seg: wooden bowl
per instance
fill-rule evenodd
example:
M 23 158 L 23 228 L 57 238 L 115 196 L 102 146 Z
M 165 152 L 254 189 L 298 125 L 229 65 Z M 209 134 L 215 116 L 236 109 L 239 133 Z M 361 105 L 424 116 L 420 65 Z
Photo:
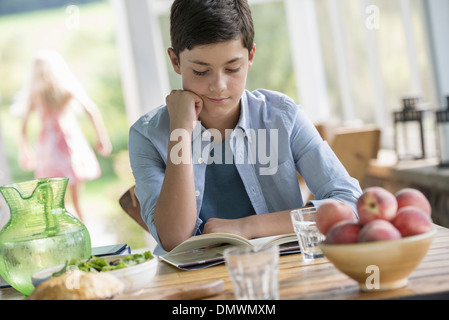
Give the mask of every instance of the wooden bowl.
M 361 290 L 363 291 L 396 289 L 407 285 L 409 275 L 417 266 L 426 254 L 436 234 L 436 229 L 432 231 L 418 235 L 406 237 L 396 240 L 372 242 L 349 244 L 330 245 L 322 244 L 320 246 L 324 254 L 334 265 L 338 269 L 342 272 L 358 282 Z

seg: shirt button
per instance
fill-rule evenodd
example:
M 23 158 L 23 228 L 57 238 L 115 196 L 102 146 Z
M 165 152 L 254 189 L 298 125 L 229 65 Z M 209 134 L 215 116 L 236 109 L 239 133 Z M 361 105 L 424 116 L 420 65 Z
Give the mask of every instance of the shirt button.
M 199 190 L 195 190 L 195 194 L 197 198 L 200 194 L 200 191 Z
M 205 161 L 204 160 L 201 156 L 199 159 L 198 157 L 198 163 L 201 164 Z
M 209 132 L 208 131 L 204 131 L 202 134 L 203 137 L 205 138 L 209 137 Z

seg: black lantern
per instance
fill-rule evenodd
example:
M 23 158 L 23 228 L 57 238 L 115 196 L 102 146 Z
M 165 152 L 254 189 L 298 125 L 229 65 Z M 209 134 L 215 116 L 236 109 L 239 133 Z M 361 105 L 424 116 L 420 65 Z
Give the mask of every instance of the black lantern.
M 435 137 L 434 118 L 432 110 L 429 108 L 425 108 L 423 104 L 420 101 L 420 97 L 414 96 L 410 97 L 406 97 L 402 99 L 403 107 L 401 111 L 394 112 L 395 146 L 395 150 L 399 160 L 409 159 L 410 160 L 421 159 L 432 156 L 435 156 L 435 147 L 433 146 Z
M 440 166 L 445 167 L 449 167 L 449 96 L 447 96 L 447 105 L 446 109 L 440 110 L 436 112 L 436 123 L 438 135 L 439 147 L 439 152 Z

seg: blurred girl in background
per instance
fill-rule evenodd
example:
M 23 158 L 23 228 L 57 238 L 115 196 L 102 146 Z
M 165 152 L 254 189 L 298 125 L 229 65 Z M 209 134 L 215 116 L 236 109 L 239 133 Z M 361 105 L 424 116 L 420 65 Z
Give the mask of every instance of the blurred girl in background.
M 83 221 L 82 208 L 80 202 L 80 195 L 83 182 L 97 178 L 102 174 L 96 156 L 85 137 L 78 124 L 74 110 L 75 105 L 81 106 L 87 114 L 93 125 L 97 138 L 96 151 L 103 156 L 108 156 L 111 152 L 112 146 L 100 113 L 96 105 L 89 97 L 81 84 L 73 75 L 61 55 L 52 51 L 39 51 L 35 58 L 32 67 L 30 79 L 24 96 L 25 110 L 22 121 L 21 140 L 19 151 L 19 165 L 25 170 L 34 170 L 35 178 L 53 177 L 64 176 L 69 178 L 69 188 L 76 215 Z M 28 139 L 28 126 L 30 115 L 35 110 L 40 116 L 41 130 L 33 148 Z

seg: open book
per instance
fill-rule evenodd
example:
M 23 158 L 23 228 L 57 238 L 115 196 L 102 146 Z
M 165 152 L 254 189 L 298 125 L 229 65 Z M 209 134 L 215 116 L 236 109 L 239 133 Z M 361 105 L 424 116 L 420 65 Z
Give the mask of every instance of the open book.
M 294 233 L 279 235 L 248 240 L 238 235 L 227 233 L 210 233 L 191 237 L 183 242 L 167 254 L 159 256 L 160 259 L 182 270 L 191 270 L 200 269 L 223 263 L 224 259 L 223 253 L 225 249 L 234 246 L 262 247 L 272 245 L 279 245 L 280 254 L 296 253 L 300 251 L 296 234 Z

